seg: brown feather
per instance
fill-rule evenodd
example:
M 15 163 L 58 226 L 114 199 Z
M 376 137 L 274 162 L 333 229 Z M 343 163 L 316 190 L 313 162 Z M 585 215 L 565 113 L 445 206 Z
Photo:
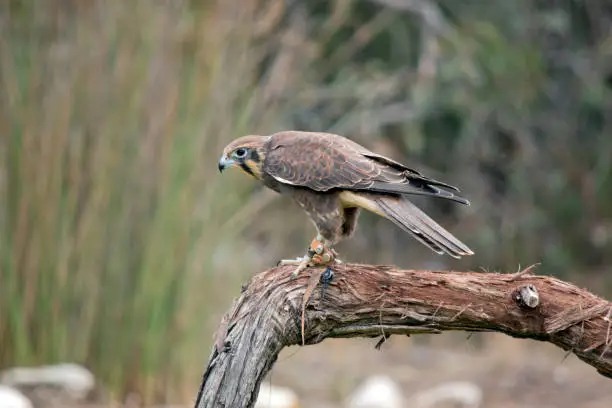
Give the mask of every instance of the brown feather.
M 251 173 L 250 174 L 245 171 L 245 173 L 246 173 L 254 177 L 259 180 L 261 180 L 263 175 L 262 173 L 262 169 L 261 162 L 248 159 L 244 161 L 244 165 L 247 166 Z
M 464 255 L 473 255 L 473 251 L 467 246 L 442 227 L 407 199 L 404 197 L 397 198 L 380 196 L 374 199 L 377 205 L 384 214 L 389 219 L 427 246 L 439 254 L 446 253 L 452 257 L 459 258 Z
M 223 155 L 228 156 L 230 153 L 239 148 L 248 148 L 261 149 L 268 140 L 269 140 L 270 136 L 251 135 L 247 135 L 238 138 L 229 143 L 223 150 Z
M 322 133 L 296 132 L 281 132 L 271 136 L 267 144 L 267 151 L 263 171 L 282 183 L 309 188 L 318 191 L 346 190 L 415 195 L 423 195 L 446 199 L 469 205 L 469 201 L 454 194 L 451 190 L 458 191 L 456 187 L 425 177 L 416 171 L 390 159 L 372 152 L 350 140 L 338 135 Z
M 255 151 L 254 159 L 250 157 L 246 157 L 241 164 L 237 163 L 234 165 L 246 174 L 259 180 L 263 180 L 263 174 L 262 169 L 265 158 L 266 151 L 265 146 L 270 137 L 268 136 L 248 135 L 236 139 L 227 145 L 223 150 L 223 157 L 230 157 L 232 153 L 241 148 L 247 149 Z

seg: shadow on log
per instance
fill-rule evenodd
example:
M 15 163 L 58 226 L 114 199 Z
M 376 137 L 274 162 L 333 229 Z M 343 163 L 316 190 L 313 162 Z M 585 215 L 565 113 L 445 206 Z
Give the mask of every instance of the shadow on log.
M 309 268 L 294 280 L 289 279 L 293 267 L 274 268 L 254 276 L 221 323 L 196 402 L 196 408 L 223 407 L 252 407 L 256 401 L 260 383 L 271 368 L 282 348 L 299 344 L 316 344 L 327 338 L 354 337 L 381 337 L 378 347 L 389 335 L 408 335 L 416 333 L 437 333 L 449 330 L 501 332 L 514 337 L 546 341 L 573 353 L 580 359 L 596 368 L 603 375 L 612 378 L 612 337 L 611 328 L 612 304 L 578 287 L 551 277 L 531 275 L 528 270 L 515 274 L 402 270 L 387 266 L 343 264 L 334 266 L 335 274 L 322 299 L 319 281 L 322 272 L 320 268 Z M 302 334 L 302 300 L 307 292 Z

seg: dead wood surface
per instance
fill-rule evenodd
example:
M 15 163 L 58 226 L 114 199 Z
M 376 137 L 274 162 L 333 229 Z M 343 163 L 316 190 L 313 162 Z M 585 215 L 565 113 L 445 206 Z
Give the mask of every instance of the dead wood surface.
M 611 303 L 571 284 L 552 277 L 532 275 L 528 273 L 510 274 L 414 270 L 402 270 L 389 266 L 343 264 L 334 266 L 335 275 L 322 300 L 320 283 L 312 293 L 305 308 L 303 337 L 305 344 L 312 345 L 329 338 L 350 337 L 380 337 L 382 341 L 391 334 L 437 333 L 448 330 L 501 332 L 514 337 L 546 341 L 571 352 L 605 376 L 612 378 L 612 362 Z M 301 325 L 303 296 L 308 286 L 312 288 L 322 272 L 320 268 L 309 268 L 294 280 L 290 280 L 291 266 L 270 269 L 254 276 L 222 321 L 217 334 L 216 343 L 204 373 L 195 407 L 252 407 L 257 397 L 260 383 L 271 368 L 282 348 L 302 343 Z

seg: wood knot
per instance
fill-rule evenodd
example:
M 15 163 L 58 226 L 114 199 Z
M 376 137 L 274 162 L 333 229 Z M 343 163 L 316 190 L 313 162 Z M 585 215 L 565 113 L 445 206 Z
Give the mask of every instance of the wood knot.
M 539 294 L 534 284 L 528 284 L 521 287 L 515 291 L 513 297 L 515 301 L 519 306 L 519 307 L 532 309 L 538 306 L 539 302 Z

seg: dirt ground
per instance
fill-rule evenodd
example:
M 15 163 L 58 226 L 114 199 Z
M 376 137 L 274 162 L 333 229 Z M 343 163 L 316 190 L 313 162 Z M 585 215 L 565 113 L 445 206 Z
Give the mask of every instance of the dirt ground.
M 374 347 L 378 339 L 356 339 L 328 340 L 316 346 L 300 348 L 295 347 L 284 350 L 267 379 L 275 385 L 290 387 L 299 395 L 302 408 L 340 408 L 353 389 L 369 375 L 380 374 L 389 376 L 399 384 L 406 400 L 405 407 L 411 407 L 410 400 L 419 392 L 443 383 L 453 381 L 468 381 L 481 388 L 483 395 L 482 408 L 612 408 L 612 382 L 599 374 L 590 366 L 550 344 L 528 340 L 513 339 L 504 335 L 484 334 L 469 336 L 464 332 L 434 336 L 392 337 L 378 351 Z
M 416 408 L 415 399 L 422 392 L 436 386 L 451 382 L 469 382 L 482 391 L 482 403 L 471 408 L 612 408 L 612 381 L 598 374 L 594 368 L 548 343 L 515 339 L 502 335 L 487 333 L 469 334 L 459 332 L 436 335 L 391 336 L 378 351 L 374 348 L 379 339 L 349 339 L 327 340 L 317 346 L 293 347 L 283 350 L 266 381 L 278 386 L 290 387 L 298 394 L 301 408 L 346 408 L 345 402 L 352 392 L 370 375 L 387 375 L 399 385 L 405 401 L 403 407 Z M 36 407 L 91 408 L 138 406 L 139 405 L 77 404 L 35 404 Z M 429 408 L 468 408 L 464 405 L 440 403 Z M 191 405 L 173 405 L 162 408 L 191 408 Z

